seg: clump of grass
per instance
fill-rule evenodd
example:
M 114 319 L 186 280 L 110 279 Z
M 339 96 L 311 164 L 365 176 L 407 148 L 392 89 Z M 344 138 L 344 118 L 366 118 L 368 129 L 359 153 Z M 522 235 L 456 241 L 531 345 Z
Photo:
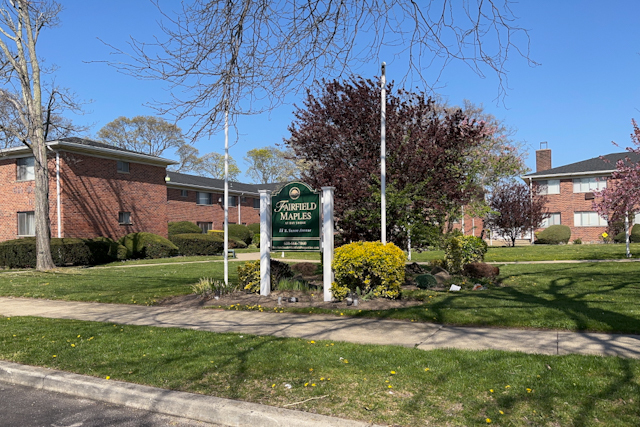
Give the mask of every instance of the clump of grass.
M 224 281 L 210 278 L 200 278 L 200 280 L 196 283 L 191 286 L 192 292 L 204 298 L 209 299 L 215 296 L 222 296 L 233 292 L 237 289 L 238 285 L 230 282 L 226 285 Z
M 303 291 L 308 291 L 312 289 L 309 283 L 303 280 L 299 280 L 288 278 L 284 278 L 279 281 L 276 287 L 277 290 Z

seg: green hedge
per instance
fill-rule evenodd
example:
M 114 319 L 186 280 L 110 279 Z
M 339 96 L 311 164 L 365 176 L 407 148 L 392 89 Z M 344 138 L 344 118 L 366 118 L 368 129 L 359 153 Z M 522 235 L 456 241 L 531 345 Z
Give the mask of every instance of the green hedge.
M 216 234 L 198 234 L 190 233 L 188 234 L 179 234 L 170 236 L 170 240 L 177 246 L 181 255 L 189 256 L 202 255 L 218 255 L 223 253 L 223 247 L 224 245 L 223 238 Z M 231 248 L 235 247 L 234 241 L 229 241 Z
M 255 235 L 260 233 L 260 223 L 251 223 L 253 224 L 248 224 L 247 226 L 251 232 Z
M 260 293 L 260 260 L 246 262 L 237 268 L 237 273 L 239 282 L 244 289 L 250 292 L 256 293 Z M 293 278 L 294 274 L 289 264 L 272 259 L 270 261 L 271 290 L 277 290 L 279 282 L 284 279 Z
M 228 229 L 230 236 L 236 240 L 241 240 L 247 245 L 252 244 L 253 233 L 247 226 L 240 224 L 229 224 Z
M 630 231 L 630 242 L 635 243 L 639 243 L 640 241 L 640 224 L 635 224 Z M 616 236 L 614 240 L 619 243 L 625 243 L 626 239 L 624 231 L 623 231 L 617 235 Z
M 93 265 L 111 262 L 117 260 L 126 259 L 126 249 L 113 240 L 105 237 L 101 237 L 93 239 L 67 238 L 51 238 L 51 253 L 55 266 L 83 265 Z M 34 237 L 30 237 L 7 241 L 0 243 L 0 266 L 11 268 L 36 268 L 36 243 Z
M 127 258 L 164 258 L 178 255 L 178 247 L 170 241 L 156 234 L 145 232 L 129 233 L 120 239 L 119 243 L 126 247 L 127 253 Z
M 455 274 L 460 273 L 466 264 L 476 262 L 482 262 L 488 249 L 487 243 L 479 237 L 464 235 L 458 232 L 453 232 L 444 241 L 444 248 L 446 268 L 451 273 Z
M 182 221 L 178 222 L 168 222 L 168 232 L 169 236 L 177 234 L 183 234 L 198 233 L 202 234 L 202 231 L 199 226 L 189 221 Z
M 239 249 L 243 249 L 247 247 L 248 245 L 241 239 L 236 236 L 233 236 L 230 231 L 229 234 L 229 246 L 230 248 L 234 247 Z M 210 230 L 207 234 L 212 235 L 218 236 L 221 238 L 219 239 L 224 239 L 224 233 L 223 231 L 215 230 Z
M 563 225 L 553 225 L 536 234 L 535 244 L 553 244 L 557 245 L 562 243 L 567 244 L 571 236 L 571 231 L 569 226 Z

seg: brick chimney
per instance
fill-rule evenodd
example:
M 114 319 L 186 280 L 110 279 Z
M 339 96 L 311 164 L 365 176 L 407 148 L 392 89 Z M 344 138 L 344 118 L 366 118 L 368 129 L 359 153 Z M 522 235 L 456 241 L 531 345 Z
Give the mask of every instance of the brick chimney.
M 551 150 L 547 148 L 547 142 L 540 142 L 540 149 L 536 151 L 536 172 L 548 170 L 552 168 L 551 155 Z

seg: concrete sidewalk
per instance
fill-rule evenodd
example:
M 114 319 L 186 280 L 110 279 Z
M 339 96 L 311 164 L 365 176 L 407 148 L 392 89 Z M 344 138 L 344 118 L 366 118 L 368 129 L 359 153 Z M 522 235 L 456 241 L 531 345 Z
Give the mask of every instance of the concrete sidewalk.
M 230 332 L 321 340 L 343 341 L 363 344 L 396 345 L 427 350 L 438 348 L 451 348 L 477 350 L 490 349 L 554 355 L 577 354 L 586 354 L 640 358 L 640 335 L 632 335 L 490 328 L 459 327 L 425 323 L 416 323 L 368 318 L 350 318 L 320 315 L 301 315 L 286 313 L 272 313 L 249 311 L 231 311 L 207 309 L 183 309 L 129 305 L 75 302 L 19 298 L 0 298 L 0 315 L 5 316 L 31 316 L 104 322 L 124 324 L 182 328 L 219 332 Z

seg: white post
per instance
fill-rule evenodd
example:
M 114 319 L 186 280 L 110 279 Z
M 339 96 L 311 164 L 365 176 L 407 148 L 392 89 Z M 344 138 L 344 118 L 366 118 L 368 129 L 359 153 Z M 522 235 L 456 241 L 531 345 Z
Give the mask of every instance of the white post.
M 323 223 L 322 227 L 323 241 L 323 270 L 324 302 L 332 301 L 331 286 L 334 278 L 332 266 L 334 247 L 334 193 L 335 187 L 322 187 L 322 201 Z
M 62 237 L 61 228 L 62 228 L 61 213 L 61 203 L 60 196 L 61 198 L 60 177 L 60 160 L 59 153 L 60 152 L 56 151 L 56 197 L 57 219 L 57 237 L 60 238 Z
M 224 179 L 224 222 L 223 226 L 224 242 L 223 248 L 224 252 L 224 283 L 228 285 L 228 221 L 228 162 L 229 153 L 228 152 L 229 147 L 228 144 L 228 104 L 225 110 L 225 151 L 224 168 L 225 172 Z
M 626 250 L 626 256 L 627 258 L 631 258 L 630 247 L 629 224 L 629 213 L 625 211 L 625 230 Z
M 408 261 L 411 261 L 412 257 L 411 242 L 411 226 L 410 228 L 409 226 L 407 236 L 408 234 Z
M 466 235 L 465 230 L 465 210 L 463 205 L 461 208 L 462 217 L 461 220 L 461 226 L 462 234 L 465 235 Z
M 381 242 L 386 245 L 386 74 L 386 63 L 383 61 L 381 68 Z
M 241 215 L 241 210 L 242 196 L 238 195 L 240 196 L 237 196 L 237 201 L 238 219 L 238 224 L 242 224 Z
M 259 190 L 260 196 L 260 275 L 261 279 L 260 290 L 260 295 L 266 296 L 270 294 L 271 290 L 270 273 L 270 253 L 272 233 L 271 220 L 270 192 L 267 190 Z

